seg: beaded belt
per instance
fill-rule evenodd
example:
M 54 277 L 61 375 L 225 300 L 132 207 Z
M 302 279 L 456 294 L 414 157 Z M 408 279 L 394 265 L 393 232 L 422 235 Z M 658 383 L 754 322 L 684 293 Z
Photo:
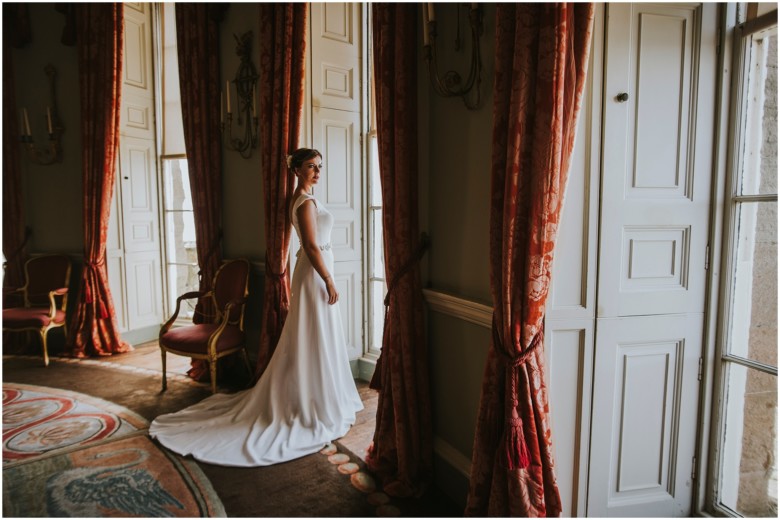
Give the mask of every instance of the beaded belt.
M 329 243 L 322 245 L 318 245 L 319 249 L 322 251 L 327 251 L 331 250 L 331 244 L 329 241 Z M 296 258 L 298 258 L 301 256 L 303 249 L 301 248 L 300 247 L 296 253 Z

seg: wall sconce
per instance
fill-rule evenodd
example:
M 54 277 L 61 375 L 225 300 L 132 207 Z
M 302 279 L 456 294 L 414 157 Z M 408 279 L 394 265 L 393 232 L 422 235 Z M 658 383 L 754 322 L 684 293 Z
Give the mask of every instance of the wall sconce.
M 32 135 L 27 108 L 22 108 L 22 123 L 21 140 L 31 161 L 38 164 L 47 165 L 62 161 L 62 155 L 61 138 L 64 128 L 59 117 L 57 108 L 55 83 L 56 75 L 56 69 L 49 63 L 44 69 L 50 85 L 50 102 L 46 109 L 46 116 L 48 135 L 48 142 L 46 147 L 40 148 L 36 147 Z
M 423 13 L 424 56 L 435 93 L 443 97 L 461 97 L 467 108 L 472 110 L 478 108 L 481 100 L 480 91 L 482 67 L 480 49 L 480 37 L 482 33 L 482 7 L 476 3 L 470 3 L 469 17 L 472 39 L 472 54 L 468 78 L 464 83 L 460 74 L 452 70 L 446 72 L 442 80 L 439 75 L 438 70 L 436 38 L 437 34 L 437 27 L 433 2 L 422 5 Z M 455 51 L 460 50 L 460 39 L 458 35 L 455 42 Z M 457 4 L 458 14 L 458 31 L 459 33 L 460 4 Z
M 258 75 L 255 67 L 251 60 L 252 31 L 247 31 L 240 38 L 234 35 L 237 44 L 236 52 L 241 61 L 233 82 L 237 93 L 237 120 L 238 126 L 244 126 L 244 133 L 242 138 L 234 138 L 232 132 L 232 108 L 230 90 L 230 81 L 226 81 L 227 121 L 226 147 L 234 151 L 238 151 L 243 158 L 250 158 L 253 148 L 257 148 L 258 134 L 258 121 L 256 105 Z M 221 130 L 225 136 L 225 123 L 222 107 L 222 100 L 220 100 L 220 114 Z

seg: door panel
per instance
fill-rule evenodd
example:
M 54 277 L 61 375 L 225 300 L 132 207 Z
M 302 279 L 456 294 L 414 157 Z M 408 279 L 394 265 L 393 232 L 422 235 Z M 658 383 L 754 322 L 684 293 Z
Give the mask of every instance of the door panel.
M 361 238 L 362 234 L 362 194 L 360 148 L 360 116 L 356 113 L 318 108 L 314 108 L 313 139 L 324 156 L 325 170 L 315 190 L 316 197 L 323 202 L 334 217 L 334 225 L 331 236 L 336 261 L 347 261 L 360 260 L 362 256 Z
M 591 397 L 593 370 L 594 323 L 592 319 L 577 320 L 565 319 L 561 320 L 545 320 L 545 349 L 547 368 L 545 372 L 549 391 L 550 421 L 553 438 L 553 445 L 563 517 L 584 516 L 586 511 L 586 496 L 588 467 Z
M 709 89 L 699 89 L 698 28 L 701 10 L 695 6 L 656 4 L 610 4 L 607 30 L 604 114 L 604 162 L 602 186 L 602 213 L 598 317 L 604 317 L 703 311 L 710 183 L 709 161 L 695 160 L 697 131 L 710 131 L 697 125 L 697 110 L 700 96 L 712 106 Z M 622 93 L 629 95 L 625 102 L 616 97 Z
M 689 516 L 692 509 L 692 472 L 698 421 L 699 361 L 702 351 L 712 155 L 712 117 L 715 105 L 715 39 L 701 36 L 717 27 L 715 6 L 696 4 L 608 4 L 605 50 L 603 156 L 593 396 L 588 495 L 588 516 Z
M 698 392 L 698 360 L 700 355 L 703 314 L 672 315 L 597 319 L 597 363 L 594 381 L 593 403 L 592 442 L 588 516 L 657 516 L 668 517 L 687 516 L 691 509 L 692 487 L 691 475 L 695 441 Z
M 158 252 L 127 253 L 125 257 L 126 263 L 128 314 L 129 330 L 155 325 L 160 325 L 162 318 L 162 301 L 160 295 L 162 294 L 161 269 Z
M 360 44 L 361 40 L 360 27 L 360 4 L 339 2 L 311 3 L 312 25 L 312 106 L 317 107 L 324 107 L 354 112 L 360 112 Z
M 358 261 L 350 262 L 335 262 L 335 271 L 334 278 L 339 294 L 339 307 L 344 331 L 347 342 L 347 350 L 350 359 L 358 358 L 362 353 L 362 323 L 361 319 L 362 313 L 362 283 L 362 264 Z
M 122 136 L 120 144 L 120 158 L 121 168 L 120 173 L 122 185 L 122 204 L 124 231 L 124 244 L 126 252 L 159 251 L 159 232 L 156 170 L 154 158 L 154 143 L 150 141 Z

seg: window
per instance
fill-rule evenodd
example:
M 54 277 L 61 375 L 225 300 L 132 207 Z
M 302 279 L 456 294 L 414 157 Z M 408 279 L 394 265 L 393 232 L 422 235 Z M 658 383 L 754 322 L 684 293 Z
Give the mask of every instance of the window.
M 172 158 L 162 157 L 164 202 L 163 206 L 168 292 L 169 296 L 169 316 L 175 311 L 176 297 L 186 292 L 199 290 L 198 268 L 194 219 L 186 158 Z M 192 318 L 195 299 L 185 300 L 189 307 L 180 309 L 180 318 Z
M 723 271 L 720 324 L 720 378 L 717 432 L 717 484 L 715 507 L 721 512 L 735 516 L 777 516 L 777 157 L 777 25 L 768 25 L 762 16 L 737 27 L 735 33 L 735 73 L 732 115 L 732 154 L 726 203 Z
M 368 270 L 368 321 L 369 325 L 367 354 L 371 356 L 378 356 L 381 350 L 384 324 L 384 301 L 387 291 L 387 286 L 385 277 L 383 235 L 381 182 L 380 178 L 378 142 L 376 128 L 376 117 L 372 62 L 368 70 L 370 90 L 369 113 L 370 128 L 367 137 L 368 169 Z M 370 18 L 367 25 L 369 33 L 368 38 L 369 45 L 368 56 L 374 56 L 371 47 L 372 37 L 370 33 L 372 24 Z
M 162 151 L 161 158 L 163 197 L 163 217 L 168 303 L 168 314 L 172 315 L 175 310 L 176 299 L 178 295 L 199 289 L 198 269 L 194 217 L 184 140 L 181 110 L 174 3 L 163 3 L 160 10 L 162 52 L 160 74 L 160 82 L 162 94 Z M 179 318 L 188 320 L 193 316 L 195 300 L 185 300 L 188 307 L 180 310 Z
M 384 322 L 384 299 L 387 292 L 387 287 L 385 279 L 382 213 L 382 202 L 381 187 L 379 175 L 378 146 L 376 131 L 372 130 L 368 135 L 369 171 L 369 202 L 368 206 L 369 240 L 369 249 L 368 253 L 369 265 L 368 269 L 369 289 L 369 332 L 368 353 L 377 355 L 381 352 Z

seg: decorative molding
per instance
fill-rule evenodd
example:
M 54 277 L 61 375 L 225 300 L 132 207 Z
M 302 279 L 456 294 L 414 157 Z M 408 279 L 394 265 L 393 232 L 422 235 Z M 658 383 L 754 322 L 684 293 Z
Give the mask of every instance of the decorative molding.
M 493 307 L 478 302 L 465 299 L 461 297 L 430 289 L 423 289 L 424 296 L 431 310 L 460 319 L 488 328 L 492 328 L 492 319 Z
M 449 464 L 452 468 L 456 470 L 468 479 L 470 478 L 471 468 L 471 460 L 446 441 L 436 435 L 434 438 L 434 452 L 442 459 Z

